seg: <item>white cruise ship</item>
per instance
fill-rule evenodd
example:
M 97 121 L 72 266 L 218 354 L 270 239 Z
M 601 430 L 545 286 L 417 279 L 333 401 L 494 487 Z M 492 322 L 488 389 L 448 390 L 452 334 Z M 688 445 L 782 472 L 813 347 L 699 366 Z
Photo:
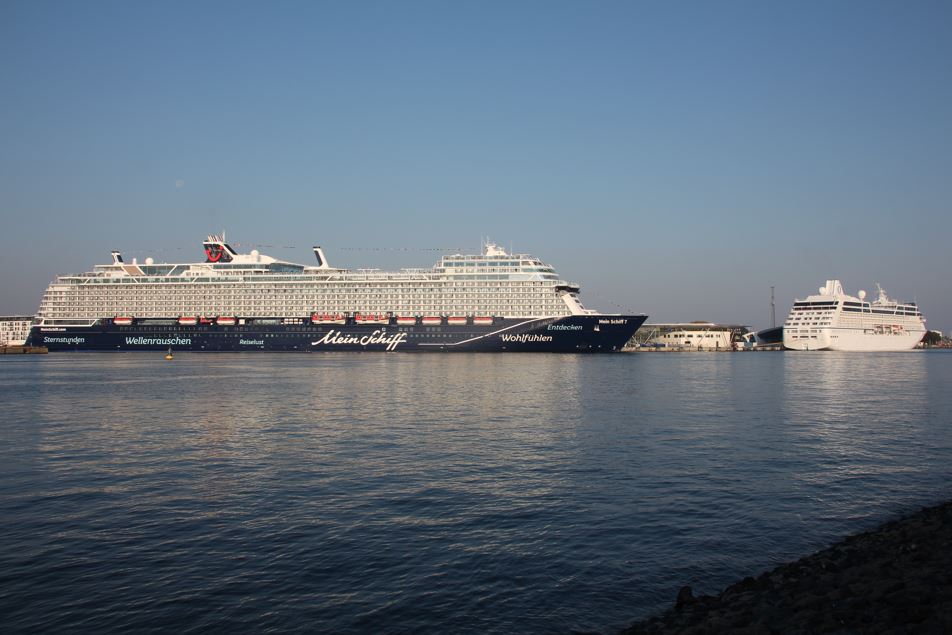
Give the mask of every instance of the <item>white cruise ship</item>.
M 783 326 L 783 343 L 785 348 L 793 350 L 880 351 L 899 351 L 913 349 L 926 335 L 925 319 L 916 303 L 898 302 L 890 299 L 878 284 L 878 299 L 867 303 L 865 291 L 859 291 L 856 297 L 845 294 L 839 280 L 827 280 L 817 295 L 812 295 L 803 300 L 796 300 Z
M 85 273 L 58 276 L 44 294 L 29 341 L 53 350 L 151 350 L 168 348 L 198 351 L 268 350 L 273 351 L 362 350 L 473 351 L 619 351 L 647 317 L 643 315 L 601 315 L 582 306 L 578 285 L 563 281 L 552 267 L 528 254 L 511 254 L 491 243 L 479 254 L 445 254 L 433 268 L 390 271 L 330 267 L 321 247 L 313 247 L 317 265 L 309 266 L 278 260 L 255 251 L 240 254 L 220 236 L 210 236 L 203 242 L 205 261 L 186 263 L 125 262 L 120 252 L 112 252 L 112 261 Z

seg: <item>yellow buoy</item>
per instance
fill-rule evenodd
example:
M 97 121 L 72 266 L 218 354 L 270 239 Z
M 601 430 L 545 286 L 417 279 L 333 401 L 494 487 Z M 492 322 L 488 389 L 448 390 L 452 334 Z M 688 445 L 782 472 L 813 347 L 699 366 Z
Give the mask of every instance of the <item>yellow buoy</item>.
M 175 359 L 173 357 L 172 350 L 171 347 L 168 351 L 168 352 L 165 357 L 166 360 L 171 360 Z

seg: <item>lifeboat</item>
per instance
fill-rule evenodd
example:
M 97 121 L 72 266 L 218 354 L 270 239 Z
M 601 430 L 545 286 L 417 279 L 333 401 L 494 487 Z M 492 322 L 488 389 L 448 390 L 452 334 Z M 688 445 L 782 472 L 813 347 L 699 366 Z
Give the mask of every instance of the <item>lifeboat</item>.
M 442 324 L 442 318 L 438 316 L 426 316 L 421 319 L 423 325 L 438 325 Z
M 493 317 L 478 316 L 473 318 L 474 325 L 484 326 L 488 326 L 493 324 Z
M 399 316 L 396 319 L 397 324 L 402 326 L 415 325 L 416 323 L 416 318 L 414 317 Z
M 367 313 L 369 314 L 357 314 L 355 317 L 355 322 L 359 324 L 389 324 L 389 317 L 385 314 Z
M 457 326 L 462 325 L 466 325 L 467 321 L 467 318 L 463 316 L 450 316 L 447 320 L 448 324 Z
M 311 315 L 311 322 L 317 324 L 346 324 L 346 319 L 344 315 L 340 313 L 315 313 Z
M 118 316 L 113 319 L 114 325 L 125 326 L 130 325 L 134 323 L 134 318 L 130 317 L 124 317 Z
M 178 325 L 189 326 L 196 325 L 198 322 L 198 318 L 193 316 L 187 317 L 188 316 L 183 316 L 178 318 Z
M 236 324 L 236 317 L 218 317 L 216 320 L 216 324 L 223 326 L 231 326 Z

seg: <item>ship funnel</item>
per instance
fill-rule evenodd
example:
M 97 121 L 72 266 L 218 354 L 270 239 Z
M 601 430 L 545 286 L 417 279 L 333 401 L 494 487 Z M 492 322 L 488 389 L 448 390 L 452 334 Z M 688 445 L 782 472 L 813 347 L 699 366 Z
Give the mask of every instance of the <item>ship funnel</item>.
M 839 280 L 827 280 L 824 287 L 820 287 L 819 291 L 820 295 L 829 296 L 842 296 L 844 293 L 842 286 Z
M 325 269 L 330 268 L 327 262 L 326 256 L 324 254 L 323 249 L 319 246 L 314 246 L 313 250 L 318 263 L 318 268 Z
M 113 264 L 123 264 L 123 259 L 120 252 L 114 249 L 111 253 L 113 261 Z
M 490 257 L 503 257 L 508 255 L 505 250 L 494 243 L 490 242 L 486 242 L 484 245 L 484 255 Z
M 230 262 L 239 254 L 229 245 L 225 241 L 224 235 L 219 236 L 215 235 L 209 235 L 203 244 L 207 258 L 206 263 L 216 263 L 220 262 L 225 263 Z

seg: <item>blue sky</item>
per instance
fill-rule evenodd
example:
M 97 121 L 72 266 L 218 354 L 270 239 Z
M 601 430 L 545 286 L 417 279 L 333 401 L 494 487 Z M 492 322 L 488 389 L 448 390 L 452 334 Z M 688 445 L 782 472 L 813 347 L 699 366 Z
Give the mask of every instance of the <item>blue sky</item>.
M 107 261 L 113 247 L 131 256 L 178 260 L 200 259 L 200 239 L 224 228 L 233 242 L 276 246 L 261 251 L 310 263 L 310 245 L 321 243 L 338 266 L 430 266 L 437 247 L 478 247 L 481 236 L 536 254 L 581 287 L 591 308 L 645 311 L 656 321 L 704 319 L 769 326 L 769 286 L 775 286 L 780 321 L 793 298 L 806 296 L 830 277 L 840 277 L 849 292 L 881 283 L 892 295 L 921 302 L 931 326 L 952 333 L 952 287 L 948 249 L 952 170 L 952 2 L 302 2 L 246 3 L 6 2 L 0 4 L 0 262 L 3 269 L 0 314 L 33 313 L 50 278 Z

